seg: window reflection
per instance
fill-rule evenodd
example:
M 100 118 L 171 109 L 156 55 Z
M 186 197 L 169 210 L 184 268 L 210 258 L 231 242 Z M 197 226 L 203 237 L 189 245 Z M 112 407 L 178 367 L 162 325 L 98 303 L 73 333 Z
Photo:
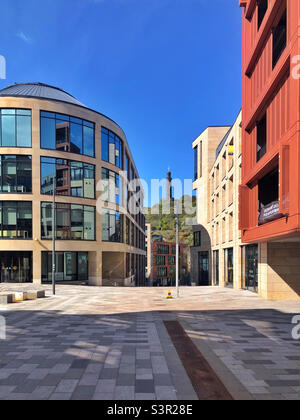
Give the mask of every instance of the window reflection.
M 117 242 L 121 243 L 123 240 L 123 216 L 118 212 L 111 210 L 103 210 L 102 215 L 102 241 L 113 242 Z
M 32 202 L 5 202 L 1 201 L 0 204 L 0 235 L 1 239 L 32 239 Z
M 110 163 L 122 169 L 123 169 L 123 143 L 121 139 L 116 135 L 112 132 L 102 127 L 101 145 L 102 153 L 102 160 Z
M 13 109 L 0 109 L 0 146 L 5 147 L 31 147 L 32 142 L 31 133 L 31 110 Z
M 87 155 L 88 156 L 95 157 L 95 148 L 94 143 L 95 131 L 95 127 L 94 123 L 65 115 L 46 112 L 41 111 L 41 146 L 42 148 Z
M 103 185 L 102 200 L 105 201 L 113 203 L 118 205 L 122 205 L 122 180 L 118 174 L 105 168 L 102 168 L 102 177 Z
M 95 207 L 89 206 L 56 203 L 56 239 L 61 240 L 78 240 L 95 241 Z M 52 239 L 52 203 L 42 203 L 42 219 L 41 223 L 42 233 L 42 239 Z
M 32 193 L 32 163 L 31 156 L 13 155 L 0 155 L 0 192 L 5 193 Z
M 58 252 L 55 254 L 56 264 L 56 282 L 73 281 L 88 281 L 88 252 Z M 52 252 L 42 252 L 42 283 L 51 283 L 52 279 Z
M 95 199 L 95 166 L 81 162 L 71 161 L 63 159 L 60 159 L 41 157 L 41 190 L 42 194 L 53 195 L 53 179 L 56 175 L 56 194 L 59 195 L 80 197 L 84 198 Z

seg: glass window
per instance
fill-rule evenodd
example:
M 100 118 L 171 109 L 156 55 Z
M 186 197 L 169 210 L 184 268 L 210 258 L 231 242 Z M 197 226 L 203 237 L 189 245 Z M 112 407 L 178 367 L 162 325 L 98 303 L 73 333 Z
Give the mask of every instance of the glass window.
M 79 240 L 94 241 L 96 236 L 95 221 L 95 207 L 78 205 L 63 204 L 57 203 L 56 206 L 56 238 L 59 240 Z M 42 239 L 52 239 L 52 203 L 42 203 L 42 219 L 41 223 L 42 227 Z
M 94 156 L 94 128 L 93 128 L 85 126 L 83 128 L 83 135 L 84 139 L 83 148 L 83 154 L 89 156 Z
M 122 169 L 123 169 L 123 143 L 121 139 L 112 132 L 102 127 L 101 145 L 102 151 L 102 160 L 110 163 Z
M 123 216 L 118 212 L 111 210 L 103 210 L 102 215 L 102 241 L 117 242 L 121 243 L 123 240 Z
M 263 118 L 258 122 L 257 127 L 257 161 L 258 161 L 266 154 L 267 150 L 267 114 L 264 114 Z
M 260 0 L 259 4 L 258 5 L 258 31 L 260 28 L 262 23 L 268 8 L 268 0 Z
M 71 239 L 74 240 L 82 240 L 83 238 L 84 220 L 84 216 L 83 207 L 79 205 L 72 205 L 71 208 Z
M 273 31 L 273 69 L 274 69 L 276 65 L 284 51 L 287 45 L 287 10 L 285 10 L 278 24 Z
M 70 138 L 71 136 L 70 145 L 70 150 L 72 153 L 83 154 L 83 131 L 82 125 L 74 124 L 76 123 L 71 123 L 70 131 L 71 133 Z
M 169 253 L 169 246 L 167 245 L 158 244 L 157 247 L 157 253 L 159 254 L 163 254 L 168 255 Z
M 0 235 L 2 239 L 32 239 L 32 202 L 17 202 L 13 201 L 11 202 L 0 202 L 1 224 L 1 230 Z
M 165 256 L 155 256 L 155 265 L 160 266 L 164 266 L 165 264 Z
M 26 147 L 30 148 L 32 143 L 31 134 L 31 119 L 26 116 L 17 116 L 17 146 L 20 147 Z
M 53 195 L 53 178 L 56 177 L 56 195 L 80 197 L 91 199 L 95 199 L 95 167 L 94 165 L 60 159 L 41 157 L 41 194 Z
M 42 111 L 41 114 L 41 147 L 44 148 L 79 154 L 83 154 L 91 157 L 95 156 L 95 124 L 81 119 L 60 114 L 47 113 Z
M 118 205 L 122 205 L 122 180 L 121 180 L 119 175 L 114 172 L 109 170 L 105 168 L 102 168 L 102 200 L 105 201 L 113 203 Z
M 0 155 L 0 192 L 6 193 L 32 193 L 32 167 L 31 156 L 26 156 L 4 155 Z
M 31 147 L 32 142 L 31 135 L 31 110 L 13 109 L 0 109 L 0 146 L 5 147 Z
M 56 252 L 55 256 L 56 262 L 56 282 L 77 281 L 88 281 L 88 252 Z M 52 279 L 52 252 L 42 252 L 42 283 L 51 283 Z
M 50 119 L 46 118 L 41 118 L 41 148 L 50 149 L 56 150 L 56 129 L 55 120 Z
M 198 232 L 194 232 L 194 247 L 200 247 L 201 245 L 201 233 L 199 230 Z
M 95 211 L 94 207 L 86 206 L 84 206 L 84 240 L 88 240 L 91 241 L 95 239 Z
M 6 116 L 2 116 L 2 147 L 14 147 L 16 146 L 16 142 L 15 121 L 15 116 L 10 116 L 4 115 Z

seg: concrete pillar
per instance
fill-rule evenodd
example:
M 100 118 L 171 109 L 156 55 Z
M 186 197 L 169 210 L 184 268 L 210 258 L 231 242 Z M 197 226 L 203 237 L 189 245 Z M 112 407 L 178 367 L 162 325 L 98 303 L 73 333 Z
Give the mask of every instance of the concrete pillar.
M 102 286 L 102 252 L 100 251 L 93 251 L 88 253 L 89 274 L 89 278 L 88 283 L 91 286 Z
M 42 282 L 42 274 L 41 255 L 41 250 L 38 242 L 34 240 L 33 258 L 32 262 L 33 266 L 32 270 L 33 272 L 33 283 L 36 284 L 41 284 Z

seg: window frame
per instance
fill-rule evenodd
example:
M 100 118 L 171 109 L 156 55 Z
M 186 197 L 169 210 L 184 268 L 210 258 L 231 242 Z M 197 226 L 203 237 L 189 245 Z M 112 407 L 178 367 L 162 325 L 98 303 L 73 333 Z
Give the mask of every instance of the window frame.
M 63 203 L 55 202 L 55 240 L 60 242 L 64 241 L 71 242 L 69 241 L 78 242 L 96 242 L 97 240 L 96 212 L 96 207 L 88 205 L 81 204 L 67 203 Z M 83 221 L 83 226 L 82 224 L 83 232 L 83 237 L 85 230 L 84 225 L 84 221 L 85 207 L 89 207 L 94 209 L 94 239 L 73 239 L 71 236 L 72 230 L 71 232 L 72 226 L 72 206 L 78 206 L 82 207 Z M 69 218 L 69 238 L 63 238 L 61 239 L 57 237 L 57 215 L 58 205 L 61 206 L 65 206 L 66 211 L 68 212 Z M 51 238 L 46 238 L 42 236 L 43 230 L 43 208 L 48 208 L 42 205 L 48 205 L 51 210 L 51 216 L 52 218 L 53 204 L 54 203 L 45 201 L 41 201 L 40 205 L 41 209 L 41 219 L 40 217 L 41 232 L 40 233 L 42 241 L 53 241 L 53 234 L 51 229 Z M 63 207 L 59 208 L 63 211 Z
M 6 201 L 0 200 L 0 210 L 1 214 L 0 231 L 1 233 L 0 240 L 4 240 L 6 241 L 10 240 L 25 241 L 32 241 L 33 239 L 33 210 L 32 201 L 20 201 L 16 200 Z M 12 238 L 3 236 L 3 215 L 4 203 L 8 205 L 15 206 L 16 214 L 16 222 L 15 229 L 17 234 L 18 230 L 18 218 L 19 208 L 24 205 L 24 203 L 32 205 L 31 206 L 31 234 L 32 235 L 27 238 L 19 237 L 17 236 Z
M 43 193 L 42 190 L 42 164 L 51 164 L 46 162 L 42 162 L 42 159 L 51 159 L 55 160 L 55 161 L 56 171 L 55 173 L 56 177 L 56 191 L 55 195 L 58 197 L 64 197 L 77 198 L 87 200 L 96 200 L 96 165 L 85 162 L 80 161 L 76 161 L 71 159 L 58 158 L 54 157 L 40 156 L 40 194 L 44 196 L 48 196 L 53 195 L 53 191 L 51 194 Z M 62 161 L 62 160 L 66 161 L 69 169 L 70 174 L 69 178 L 70 186 L 70 193 L 72 189 L 71 183 L 72 179 L 71 178 L 72 163 L 78 163 L 82 164 L 83 177 L 82 182 L 84 181 L 84 172 L 86 168 L 86 165 L 93 166 L 94 170 L 94 181 L 93 198 L 89 197 L 85 197 L 84 194 L 85 189 L 84 186 L 84 182 L 83 185 L 83 196 L 72 195 L 64 194 L 58 194 L 57 191 L 57 166 L 59 166 L 58 161 Z
M 89 158 L 96 159 L 96 123 L 73 115 L 62 114 L 57 112 L 47 111 L 40 109 L 40 150 L 48 150 L 55 151 L 59 153 L 64 153 L 73 154 L 79 156 L 85 156 Z M 81 121 L 82 133 L 82 153 L 76 153 L 69 151 L 61 151 L 57 149 L 42 147 L 42 118 L 51 119 L 55 121 L 55 128 L 56 126 L 56 121 L 69 122 L 69 128 L 70 144 L 71 142 L 71 123 L 79 125 L 79 123 L 74 121 L 75 120 Z M 84 153 L 84 126 L 91 128 L 93 128 L 89 125 L 93 125 L 94 132 L 93 145 L 93 155 L 88 155 Z M 56 115 L 60 115 L 66 118 L 59 119 Z M 41 113 L 49 114 L 49 116 L 43 115 Z M 56 140 L 56 135 L 55 137 L 55 145 L 57 145 Z M 54 118 L 50 116 L 51 113 L 54 117 Z M 84 122 L 88 123 L 85 126 Z M 56 130 L 55 133 L 56 134 Z
M 16 108 L 8 107 L 2 108 L 1 106 L 0 111 L 0 147 L 7 148 L 31 149 L 32 149 L 33 128 L 32 125 L 32 109 L 30 108 Z M 18 143 L 18 138 L 17 131 L 18 133 L 17 126 L 17 117 L 20 116 L 25 116 L 29 117 L 29 115 L 26 115 L 18 114 L 17 111 L 30 111 L 31 128 L 30 133 L 30 146 L 19 146 Z M 3 146 L 2 143 L 2 115 L 7 116 L 14 116 L 15 120 L 15 144 L 17 145 L 11 146 Z M 15 114 L 2 114 L 2 110 L 6 110 L 4 109 L 10 110 L 14 110 Z

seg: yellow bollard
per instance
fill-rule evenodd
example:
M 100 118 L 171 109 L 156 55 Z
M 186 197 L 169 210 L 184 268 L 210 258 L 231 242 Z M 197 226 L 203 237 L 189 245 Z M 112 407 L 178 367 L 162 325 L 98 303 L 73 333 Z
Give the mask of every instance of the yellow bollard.
M 171 291 L 169 291 L 168 294 L 167 299 L 173 299 L 173 297 Z

